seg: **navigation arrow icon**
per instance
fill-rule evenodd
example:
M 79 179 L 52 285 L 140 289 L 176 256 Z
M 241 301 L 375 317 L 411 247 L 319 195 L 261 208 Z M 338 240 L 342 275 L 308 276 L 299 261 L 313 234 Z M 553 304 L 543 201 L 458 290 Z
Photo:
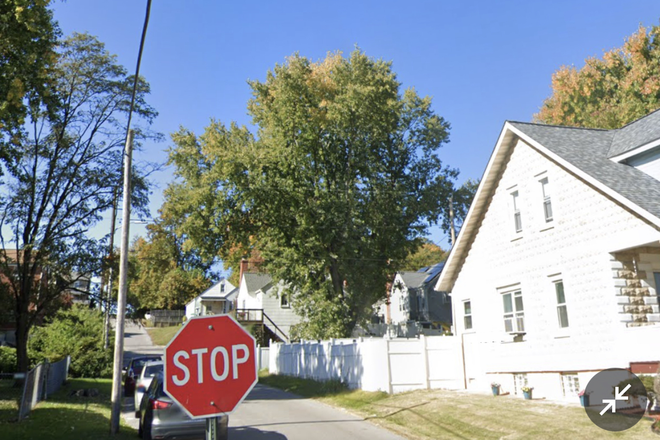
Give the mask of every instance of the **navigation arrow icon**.
M 616 400 L 628 401 L 628 396 L 624 396 L 624 393 L 628 391 L 632 384 L 628 384 L 621 392 L 618 386 L 615 387 L 615 395 L 614 399 L 603 399 L 603 403 L 607 403 L 607 404 L 600 413 L 601 417 L 609 408 L 612 408 L 612 413 L 616 413 Z

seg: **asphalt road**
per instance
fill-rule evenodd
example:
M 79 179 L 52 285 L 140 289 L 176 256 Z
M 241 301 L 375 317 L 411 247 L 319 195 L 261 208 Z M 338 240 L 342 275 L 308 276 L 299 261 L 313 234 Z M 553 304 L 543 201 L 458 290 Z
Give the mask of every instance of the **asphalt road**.
M 349 413 L 312 400 L 303 398 L 277 389 L 257 384 L 252 391 L 229 418 L 229 440 L 404 440 L 404 438 L 391 433 Z M 124 344 L 124 361 L 134 356 L 149 354 L 162 354 L 163 347 L 153 346 L 145 329 L 132 323 L 127 323 Z M 123 398 L 122 415 L 126 422 L 137 429 L 138 423 L 134 416 L 133 396 Z

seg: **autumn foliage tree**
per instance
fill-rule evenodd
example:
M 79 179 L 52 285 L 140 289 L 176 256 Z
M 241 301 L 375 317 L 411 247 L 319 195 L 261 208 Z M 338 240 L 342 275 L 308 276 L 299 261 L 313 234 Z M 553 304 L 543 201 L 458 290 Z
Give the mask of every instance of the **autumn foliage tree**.
M 147 238 L 138 238 L 131 247 L 129 259 L 130 266 L 129 285 L 130 296 L 128 300 L 134 309 L 145 311 L 151 309 L 184 309 L 185 304 L 211 286 L 211 264 L 201 260 L 194 251 L 183 251 L 182 239 L 174 233 L 173 225 L 160 217 L 154 223 L 147 226 Z
M 175 144 L 169 156 L 180 179 L 166 190 L 167 204 L 181 211 L 184 221 L 178 230 L 207 255 L 225 257 L 238 244 L 254 239 L 264 261 L 264 268 L 274 279 L 283 280 L 289 288 L 293 307 L 305 318 L 298 335 L 311 338 L 346 336 L 372 313 L 372 305 L 385 295 L 385 285 L 400 264 L 426 234 L 429 223 L 436 223 L 445 210 L 457 171 L 444 166 L 437 153 L 448 140 L 449 124 L 431 109 L 431 98 L 419 96 L 413 89 L 403 90 L 389 64 L 356 50 L 346 57 L 333 53 L 317 63 L 296 54 L 267 73 L 266 80 L 249 82 L 253 95 L 247 106 L 257 128 L 256 133 L 232 123 L 229 127 L 215 121 L 199 137 L 184 128 L 172 136 Z
M 552 76 L 552 95 L 546 100 L 534 119 L 542 123 L 580 127 L 615 129 L 639 118 L 660 107 L 660 26 L 653 26 L 650 30 L 642 27 L 625 41 L 624 46 L 606 52 L 602 58 L 588 58 L 581 70 L 571 66 L 563 66 Z

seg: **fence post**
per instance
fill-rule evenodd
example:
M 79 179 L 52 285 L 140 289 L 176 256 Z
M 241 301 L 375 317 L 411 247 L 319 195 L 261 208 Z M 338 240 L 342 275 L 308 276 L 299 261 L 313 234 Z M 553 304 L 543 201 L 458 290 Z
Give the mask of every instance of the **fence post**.
M 390 339 L 388 338 L 387 337 L 386 342 L 387 369 L 388 385 L 388 394 L 393 394 L 392 377 L 392 372 L 390 356 Z
M 423 364 L 424 368 L 424 384 L 426 390 L 430 389 L 430 372 L 428 356 L 428 346 L 426 336 L 422 334 L 420 338 L 422 353 Z

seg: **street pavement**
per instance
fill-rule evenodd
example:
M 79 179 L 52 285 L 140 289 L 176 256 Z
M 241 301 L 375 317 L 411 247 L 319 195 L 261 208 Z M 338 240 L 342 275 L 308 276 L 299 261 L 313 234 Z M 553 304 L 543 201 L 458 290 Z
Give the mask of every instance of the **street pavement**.
M 404 438 L 391 433 L 345 411 L 277 389 L 257 384 L 246 398 L 229 417 L 229 439 L 234 440 L 334 440 L 404 440 Z M 150 354 L 162 354 L 164 347 L 154 346 L 144 327 L 127 322 L 125 331 L 124 352 L 124 362 L 135 356 Z M 137 429 L 139 422 L 134 416 L 133 396 L 128 396 L 123 399 L 122 416 L 129 425 Z

